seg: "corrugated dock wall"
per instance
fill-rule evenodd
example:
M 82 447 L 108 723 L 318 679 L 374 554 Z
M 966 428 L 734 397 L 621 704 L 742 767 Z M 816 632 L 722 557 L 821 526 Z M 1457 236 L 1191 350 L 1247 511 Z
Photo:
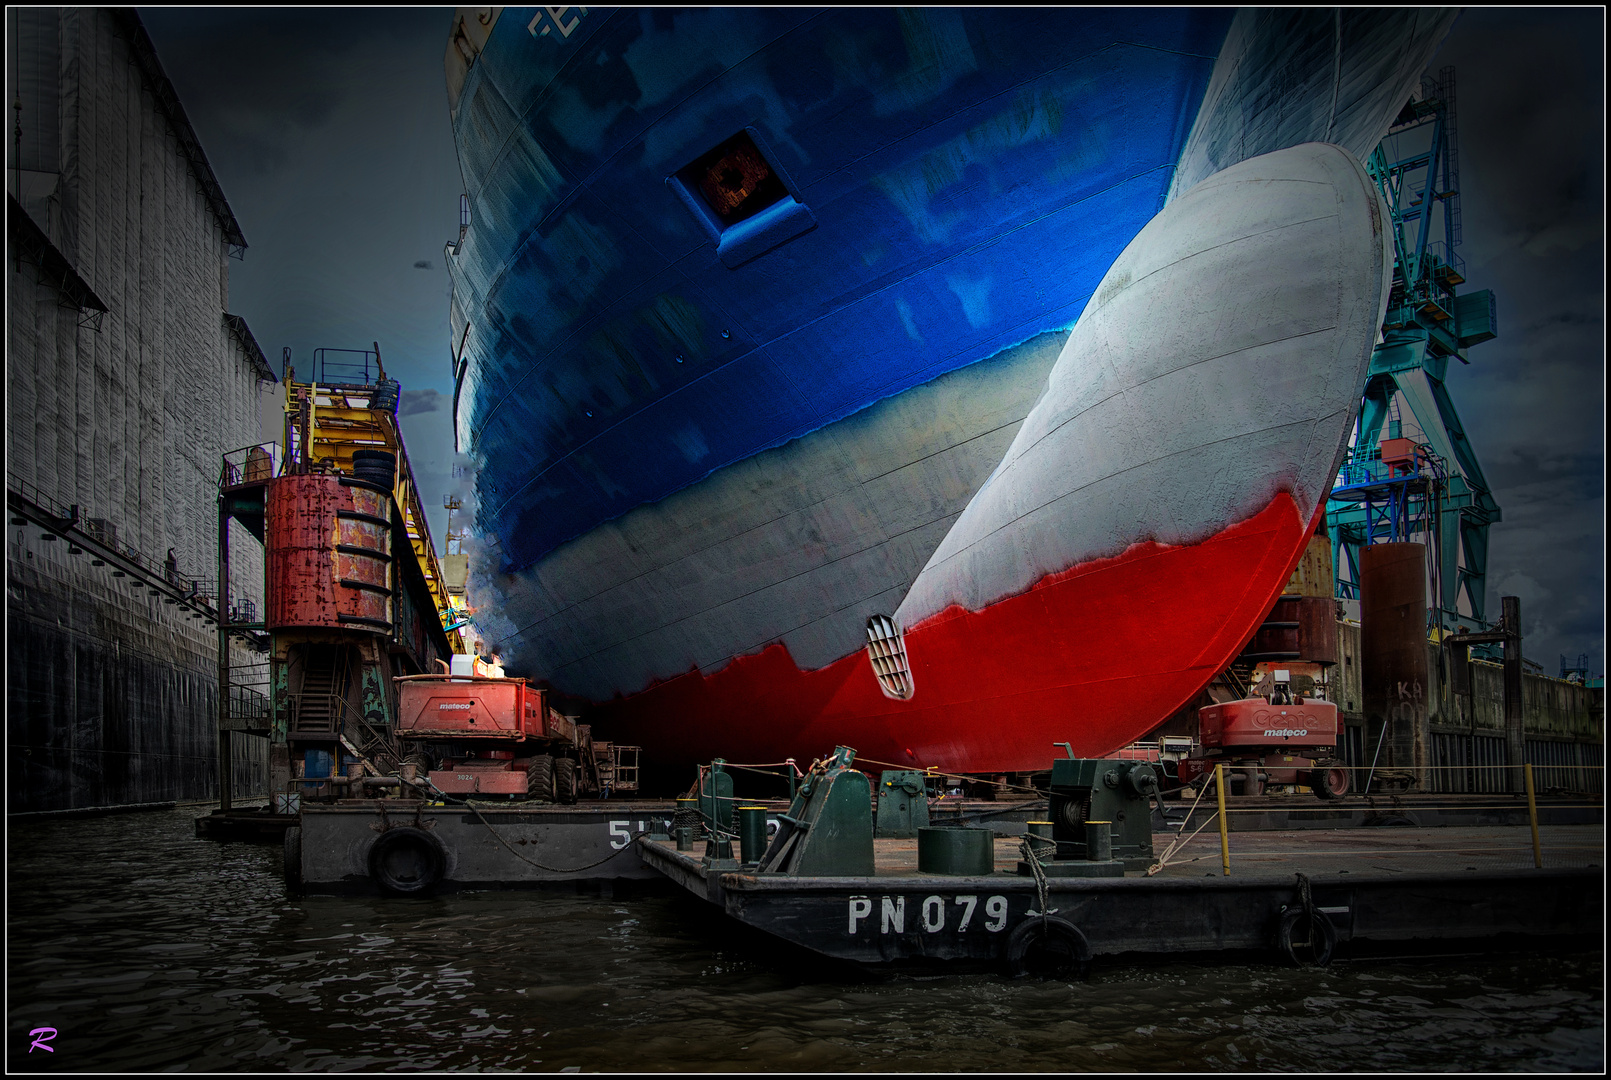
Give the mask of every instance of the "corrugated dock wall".
M 1502 664 L 1475 660 L 1470 665 L 1472 691 L 1469 696 L 1453 692 L 1444 650 L 1429 642 L 1428 668 L 1431 685 L 1426 692 L 1431 744 L 1426 748 L 1435 790 L 1503 791 L 1504 785 L 1505 744 Z M 1523 726 L 1528 760 L 1533 763 L 1540 789 L 1556 788 L 1603 793 L 1604 737 L 1604 687 L 1589 687 L 1544 675 L 1522 674 Z M 1370 768 L 1378 728 L 1363 715 L 1360 625 L 1345 621 L 1338 623 L 1340 661 L 1331 674 L 1332 699 L 1342 712 L 1347 727 L 1344 750 L 1350 765 Z M 1468 774 L 1456 766 L 1477 766 Z
M 133 550 L 147 567 L 162 567 L 170 548 L 179 574 L 207 582 L 216 576 L 217 477 L 222 453 L 259 441 L 263 398 L 274 378 L 254 340 L 227 325 L 229 252 L 245 242 L 132 9 L 8 9 L 9 88 L 24 135 L 8 141 L 7 492 L 80 512 L 80 525 Z M 67 546 L 12 513 L 7 538 L 8 812 L 34 811 L 210 798 L 217 795 L 217 630 L 191 619 Z M 232 593 L 261 604 L 261 565 L 256 543 L 236 542 Z M 243 737 L 236 767 L 237 796 L 260 793 L 267 742 Z

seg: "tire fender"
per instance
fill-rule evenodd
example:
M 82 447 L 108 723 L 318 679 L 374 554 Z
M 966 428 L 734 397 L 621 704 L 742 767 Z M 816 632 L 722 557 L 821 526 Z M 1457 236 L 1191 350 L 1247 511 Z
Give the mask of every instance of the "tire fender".
M 1330 963 L 1337 941 L 1337 934 L 1330 917 L 1317 909 L 1312 919 L 1299 907 L 1293 907 L 1282 913 L 1277 926 L 1275 947 L 1290 965 L 1297 967 L 1324 967 Z M 1300 924 L 1309 924 L 1309 945 L 1294 946 L 1294 934 L 1300 934 Z M 1319 941 L 1313 940 L 1318 929 Z
M 1053 916 L 1036 916 L 1028 916 L 1010 934 L 1005 945 L 1004 962 L 1008 978 L 1021 978 L 1033 971 L 1052 978 L 1073 978 L 1081 980 L 1088 979 L 1092 952 L 1085 935 L 1069 921 Z
M 410 826 L 396 826 L 381 833 L 370 847 L 368 865 L 371 877 L 383 890 L 400 895 L 419 895 L 427 892 L 443 878 L 446 862 L 445 853 L 439 840 L 429 831 Z

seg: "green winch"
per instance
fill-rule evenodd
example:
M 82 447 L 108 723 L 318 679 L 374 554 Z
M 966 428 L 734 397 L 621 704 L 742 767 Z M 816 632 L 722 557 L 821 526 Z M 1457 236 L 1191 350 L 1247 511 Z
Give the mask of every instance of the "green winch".
M 841 746 L 825 761 L 815 764 L 802 782 L 786 814 L 778 814 L 779 829 L 758 866 L 758 872 L 796 876 L 836 876 L 865 877 L 874 875 L 873 828 L 871 786 L 867 776 L 851 767 L 856 751 Z
M 1124 869 L 1146 869 L 1153 860 L 1151 801 L 1160 790 L 1157 769 L 1145 761 L 1105 759 L 1069 758 L 1053 762 L 1049 791 L 1049 811 L 1056 858 L 1047 870 L 1060 863 L 1122 863 Z
M 916 830 L 930 826 L 928 799 L 925 773 L 913 770 L 883 771 L 879 781 L 876 824 L 876 837 L 909 838 L 919 835 Z

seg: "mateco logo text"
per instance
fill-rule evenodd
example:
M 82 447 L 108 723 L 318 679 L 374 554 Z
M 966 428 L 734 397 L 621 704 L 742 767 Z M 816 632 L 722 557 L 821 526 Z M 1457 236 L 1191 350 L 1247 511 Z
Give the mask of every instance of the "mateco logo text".
M 464 703 L 445 703 L 439 704 L 439 711 L 456 710 L 469 710 L 473 707 L 471 703 L 466 702 Z
M 1308 729 L 1270 729 L 1263 732 L 1263 737 L 1278 737 L 1287 738 L 1308 735 Z

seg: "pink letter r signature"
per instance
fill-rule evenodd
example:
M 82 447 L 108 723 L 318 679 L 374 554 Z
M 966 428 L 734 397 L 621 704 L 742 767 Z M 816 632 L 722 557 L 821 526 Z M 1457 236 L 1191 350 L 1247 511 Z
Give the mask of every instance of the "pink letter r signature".
M 35 1038 L 29 1050 L 30 1055 L 36 1049 L 41 1049 L 50 1052 L 54 1052 L 54 1048 L 48 1045 L 48 1041 L 57 1035 L 57 1029 L 48 1027 L 41 1027 L 30 1031 L 29 1035 Z

